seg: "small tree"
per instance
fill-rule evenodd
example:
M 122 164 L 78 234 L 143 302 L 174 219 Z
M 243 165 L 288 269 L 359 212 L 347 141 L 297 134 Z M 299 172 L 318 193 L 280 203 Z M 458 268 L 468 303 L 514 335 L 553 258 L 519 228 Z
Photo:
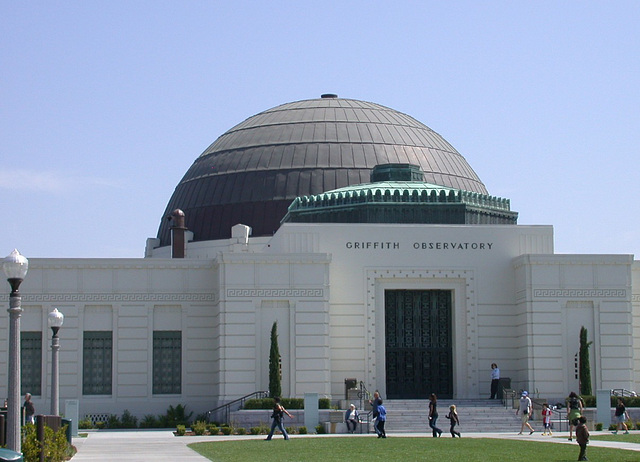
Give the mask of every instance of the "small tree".
M 587 341 L 587 329 L 582 325 L 580 332 L 579 368 L 580 388 L 580 395 L 592 395 L 592 389 L 590 368 L 589 347 L 592 343 L 591 341 Z
M 269 361 L 269 393 L 271 398 L 280 397 L 281 395 L 281 386 L 280 363 L 280 356 L 277 337 L 278 337 L 277 330 L 277 321 L 275 321 L 272 326 L 271 333 L 271 341 Z

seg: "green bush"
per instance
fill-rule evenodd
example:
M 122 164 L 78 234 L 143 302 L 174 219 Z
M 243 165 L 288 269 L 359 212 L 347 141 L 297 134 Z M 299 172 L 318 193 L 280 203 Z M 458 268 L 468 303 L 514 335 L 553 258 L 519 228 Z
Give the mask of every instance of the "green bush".
M 608 428 L 609 431 L 615 431 L 617 429 L 617 425 L 615 424 L 610 424 Z
M 137 417 L 131 415 L 130 411 L 125 409 L 120 419 L 120 428 L 124 428 L 129 429 L 138 427 L 138 421 Z
M 299 434 L 303 435 L 308 433 L 307 428 L 306 426 L 302 426 L 298 428 L 298 430 Z
M 102 429 L 106 428 L 106 423 L 103 421 L 98 421 L 95 423 L 95 427 L 98 429 Z
M 93 424 L 91 420 L 92 419 L 86 418 L 79 420 L 78 425 L 78 429 L 91 429 L 93 428 Z
M 216 425 L 212 424 L 209 424 L 207 427 L 210 434 L 213 435 L 218 435 L 220 431 L 220 427 Z
M 640 407 L 640 397 L 623 397 L 623 399 L 624 403 L 627 408 L 632 407 Z M 611 407 L 616 407 L 617 403 L 618 397 L 614 396 L 611 396 Z
M 599 422 L 595 424 L 595 430 L 598 431 L 602 431 L 603 425 L 603 423 Z
M 176 428 L 176 435 L 179 436 L 184 436 L 186 432 L 186 426 L 184 425 L 177 425 Z
M 195 434 L 196 435 L 204 435 L 205 432 L 207 428 L 207 426 L 206 422 L 202 421 L 196 421 L 196 422 L 192 424 L 191 428 Z
M 234 429 L 233 428 L 228 426 L 223 426 L 225 427 L 221 427 L 221 430 L 224 435 L 230 435 L 232 434 Z
M 325 431 L 324 425 L 320 424 L 315 427 L 317 435 L 318 434 L 323 434 L 327 433 Z
M 187 414 L 185 406 L 179 404 L 174 407 L 171 404 L 167 410 L 165 418 L 167 420 L 164 422 L 169 427 L 173 427 L 179 424 L 183 425 L 188 426 L 190 421 L 189 420 L 193 412 Z
M 35 424 L 28 423 L 22 427 L 21 442 L 21 448 L 25 462 L 33 462 L 37 461 L 39 462 L 40 452 L 42 445 L 37 439 Z
M 640 421 L 636 421 L 635 424 L 635 428 L 636 430 L 640 430 Z
M 247 433 L 247 432 L 246 428 L 242 427 L 236 429 L 236 434 L 241 435 L 246 435 Z
M 250 433 L 253 435 L 268 434 L 270 429 L 271 428 L 266 425 L 262 424 L 262 425 L 250 428 Z
M 45 461 L 50 462 L 62 462 L 68 459 L 72 454 L 72 449 L 66 439 L 66 425 L 61 427 L 56 433 L 49 427 L 44 427 L 44 439 L 42 443 L 37 439 L 35 424 L 26 424 L 22 429 L 22 443 L 21 443 L 24 462 L 40 462 L 40 452 L 42 451 Z
M 121 423 L 119 419 L 116 415 L 112 414 L 113 415 L 110 415 L 105 425 L 107 427 L 105 428 L 114 429 L 121 428 Z
M 286 432 L 289 434 L 295 434 L 296 432 L 296 428 L 294 427 L 285 427 Z
M 244 408 L 246 410 L 262 410 L 260 409 L 271 410 L 274 406 L 274 402 L 273 398 L 262 398 L 260 399 L 252 399 L 245 401 Z M 282 398 L 281 403 L 287 410 L 300 409 L 304 409 L 304 399 L 300 398 Z M 319 398 L 319 409 L 331 409 L 330 398 Z
M 146 414 L 140 422 L 139 427 L 142 428 L 158 428 L 158 420 L 155 416 L 151 414 Z

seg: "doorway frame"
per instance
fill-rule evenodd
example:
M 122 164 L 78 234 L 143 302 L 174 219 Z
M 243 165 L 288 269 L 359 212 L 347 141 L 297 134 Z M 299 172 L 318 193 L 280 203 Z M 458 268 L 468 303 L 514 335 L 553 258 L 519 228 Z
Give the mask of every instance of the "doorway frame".
M 366 321 L 367 347 L 366 368 L 367 372 L 366 385 L 371 390 L 379 390 L 384 399 L 386 395 L 386 385 L 385 290 L 450 290 L 452 294 L 452 351 L 453 399 L 475 398 L 479 396 L 477 347 L 478 343 L 477 308 L 474 270 L 470 268 L 460 269 L 445 269 L 435 270 L 420 268 L 377 268 L 366 270 Z

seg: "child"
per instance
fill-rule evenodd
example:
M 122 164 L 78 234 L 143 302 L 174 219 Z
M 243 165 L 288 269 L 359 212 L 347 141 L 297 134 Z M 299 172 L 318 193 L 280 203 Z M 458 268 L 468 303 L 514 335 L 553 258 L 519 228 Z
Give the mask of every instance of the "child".
M 544 403 L 542 408 L 543 424 L 544 430 L 542 434 L 543 436 L 547 435 L 552 436 L 551 427 L 551 421 L 552 411 L 549 406 L 548 403 Z
M 386 438 L 385 426 L 386 418 L 386 408 L 382 404 L 382 399 L 378 399 L 378 413 L 376 427 L 378 435 L 378 438 Z
M 580 451 L 578 461 L 584 461 L 588 460 L 586 457 L 586 450 L 590 434 L 586 425 L 586 418 L 583 415 L 573 421 L 576 426 L 576 440 L 580 447 Z
M 450 432 L 453 438 L 455 438 L 456 434 L 460 439 L 461 435 L 459 431 L 455 431 L 454 427 L 455 427 L 457 423 L 459 426 L 459 420 L 455 405 L 451 405 L 449 409 L 451 409 L 446 417 L 450 420 Z

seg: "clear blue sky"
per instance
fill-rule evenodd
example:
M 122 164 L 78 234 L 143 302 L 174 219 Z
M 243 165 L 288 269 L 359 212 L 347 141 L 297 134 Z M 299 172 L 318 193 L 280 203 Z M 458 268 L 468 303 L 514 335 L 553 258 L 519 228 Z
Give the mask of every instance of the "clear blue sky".
M 376 102 L 411 115 L 444 136 L 468 161 L 493 195 L 509 198 L 521 224 L 553 224 L 557 253 L 633 253 L 640 259 L 640 1 L 585 2 L 581 1 L 352 1 L 231 2 L 213 1 L 5 1 L 0 2 L 0 199 L 4 218 L 0 227 L 0 254 L 7 255 L 15 246 L 27 257 L 143 257 L 146 238 L 155 236 L 166 205 L 176 185 L 197 156 L 222 133 L 248 117 L 282 103 L 318 97 L 322 93 Z

